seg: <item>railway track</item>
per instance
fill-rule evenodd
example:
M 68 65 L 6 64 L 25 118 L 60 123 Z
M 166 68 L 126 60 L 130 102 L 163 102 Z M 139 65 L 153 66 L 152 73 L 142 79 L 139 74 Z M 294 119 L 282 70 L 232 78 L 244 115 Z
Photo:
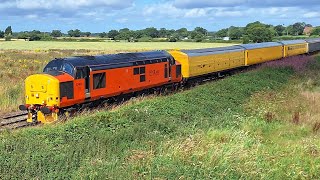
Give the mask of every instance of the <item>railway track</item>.
M 0 118 L 0 131 L 9 130 L 17 129 L 25 127 L 32 125 L 32 123 L 28 123 L 27 120 L 27 112 L 18 111 L 20 112 L 15 112 L 7 114 L 1 117 Z

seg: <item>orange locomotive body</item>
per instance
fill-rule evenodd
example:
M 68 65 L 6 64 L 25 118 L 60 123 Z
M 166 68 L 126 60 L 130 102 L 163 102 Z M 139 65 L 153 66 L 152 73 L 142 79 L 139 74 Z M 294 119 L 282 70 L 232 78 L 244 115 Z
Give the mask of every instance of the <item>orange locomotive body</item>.
M 94 56 L 84 56 L 56 59 L 48 63 L 44 70 L 45 75 L 58 80 L 59 84 L 59 91 L 56 99 L 60 101 L 54 107 L 46 105 L 48 97 L 53 95 L 42 95 L 43 100 L 41 104 L 35 104 L 31 102 L 20 108 L 29 110 L 29 121 L 39 121 L 43 123 L 51 122 L 56 120 L 57 116 L 51 116 L 56 110 L 62 111 L 70 109 L 76 109 L 94 102 L 98 102 L 119 96 L 143 90 L 160 87 L 166 85 L 175 85 L 181 82 L 182 78 L 181 73 L 181 65 L 169 54 L 165 51 L 151 51 L 153 52 L 130 53 Z M 44 114 L 39 116 L 40 111 Z

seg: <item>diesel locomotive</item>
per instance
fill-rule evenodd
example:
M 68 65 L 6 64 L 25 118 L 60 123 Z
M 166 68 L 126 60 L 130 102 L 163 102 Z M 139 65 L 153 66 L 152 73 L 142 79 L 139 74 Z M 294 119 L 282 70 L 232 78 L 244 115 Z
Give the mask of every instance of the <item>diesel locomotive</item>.
M 142 90 L 155 89 L 165 86 L 177 87 L 187 82 L 192 79 L 233 69 L 275 60 L 279 60 L 286 57 L 300 55 L 320 51 L 320 38 L 316 39 L 300 40 L 247 44 L 218 48 L 214 48 L 187 50 L 155 51 L 134 53 L 127 53 L 92 56 L 80 56 L 55 59 L 49 62 L 45 67 L 42 74 L 37 74 L 27 77 L 25 81 L 25 104 L 18 106 L 21 111 L 28 111 L 28 122 L 50 123 L 58 120 L 60 114 L 68 111 L 80 109 L 88 104 L 97 103 L 123 95 L 133 94 Z

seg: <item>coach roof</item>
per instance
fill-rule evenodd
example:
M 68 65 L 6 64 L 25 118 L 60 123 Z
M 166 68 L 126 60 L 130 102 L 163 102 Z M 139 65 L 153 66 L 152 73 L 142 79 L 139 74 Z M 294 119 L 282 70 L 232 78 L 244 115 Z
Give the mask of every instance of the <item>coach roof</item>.
M 244 44 L 238 45 L 248 50 L 255 49 L 266 48 L 273 47 L 282 46 L 282 44 L 277 42 L 267 42 L 263 43 L 258 43 L 248 44 Z
M 284 45 L 298 44 L 302 44 L 307 42 L 304 40 L 288 40 L 286 41 L 278 41 Z
M 244 49 L 242 47 L 238 46 L 228 46 L 228 47 L 210 48 L 203 49 L 185 50 L 181 50 L 181 52 L 186 54 L 191 57 L 198 56 L 203 56 L 216 54 L 220 54 L 224 53 L 233 52 L 244 51 Z

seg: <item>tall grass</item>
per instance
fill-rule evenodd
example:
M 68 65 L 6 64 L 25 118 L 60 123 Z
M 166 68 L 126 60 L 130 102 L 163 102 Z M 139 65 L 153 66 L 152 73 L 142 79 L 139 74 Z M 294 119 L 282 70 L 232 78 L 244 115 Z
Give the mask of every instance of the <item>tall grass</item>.
M 312 115 L 317 115 L 319 104 L 316 100 L 320 91 L 319 76 L 320 60 L 297 65 L 306 59 L 295 59 L 286 63 L 275 64 L 271 63 L 253 71 L 237 75 L 196 87 L 190 90 L 163 97 L 156 97 L 144 100 L 133 100 L 118 108 L 112 110 L 76 118 L 66 123 L 26 129 L 14 132 L 5 132 L 0 134 L 0 179 L 6 179 L 146 179 L 213 179 L 217 178 L 236 179 L 319 179 L 319 166 L 320 162 L 319 153 L 319 121 Z M 307 120 L 308 114 L 315 118 Z M 306 93 L 308 100 L 301 98 Z
M 270 159 L 263 159 L 264 154 L 272 153 L 265 149 L 262 141 L 250 130 L 243 129 L 243 124 L 251 121 L 251 117 L 247 117 L 243 107 L 252 94 L 268 89 L 273 90 L 281 89 L 288 81 L 293 72 L 290 68 L 267 68 L 257 71 L 249 72 L 197 87 L 191 90 L 165 97 L 154 98 L 140 102 L 133 101 L 125 106 L 110 112 L 102 112 L 87 117 L 77 118 L 65 124 L 24 130 L 20 132 L 1 134 L 0 149 L 0 174 L 3 179 L 12 178 L 38 178 L 42 179 L 63 178 L 89 178 L 94 179 L 109 178 L 113 179 L 142 178 L 197 179 L 220 177 L 237 178 L 246 177 L 251 178 L 274 177 L 288 177 L 288 168 L 291 163 L 279 164 L 274 167 L 274 173 L 270 173 Z M 298 169 L 289 169 L 293 172 L 298 172 Z M 298 158 L 290 161 L 296 162 Z

